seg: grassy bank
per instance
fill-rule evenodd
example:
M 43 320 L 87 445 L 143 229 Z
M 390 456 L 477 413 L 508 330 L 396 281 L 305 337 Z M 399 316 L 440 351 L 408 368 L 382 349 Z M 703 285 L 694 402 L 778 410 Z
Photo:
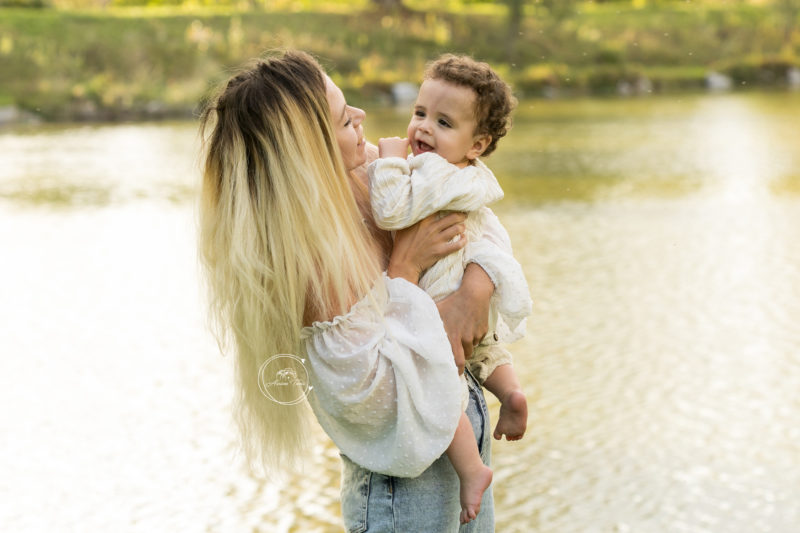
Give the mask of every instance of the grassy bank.
M 456 12 L 444 10 L 433 12 L 411 11 L 387 14 L 362 3 L 348 10 L 335 3 L 331 9 L 310 11 L 289 3 L 281 10 L 220 11 L 209 8 L 118 8 L 90 11 L 0 8 L 0 105 L 11 104 L 51 119 L 117 119 L 188 114 L 211 85 L 225 77 L 233 67 L 272 48 L 298 47 L 316 54 L 352 99 L 364 101 L 385 98 L 393 82 L 418 80 L 425 62 L 445 51 L 467 53 L 491 63 L 525 96 L 558 94 L 662 91 L 703 87 L 708 71 L 728 73 L 736 85 L 780 84 L 789 68 L 800 64 L 800 36 L 795 29 L 788 30 L 783 14 L 762 4 L 708 5 L 679 2 L 640 8 L 626 2 L 577 4 L 573 12 L 556 16 L 529 5 L 515 32 L 516 41 L 510 46 L 508 18 L 504 6 L 480 4 Z

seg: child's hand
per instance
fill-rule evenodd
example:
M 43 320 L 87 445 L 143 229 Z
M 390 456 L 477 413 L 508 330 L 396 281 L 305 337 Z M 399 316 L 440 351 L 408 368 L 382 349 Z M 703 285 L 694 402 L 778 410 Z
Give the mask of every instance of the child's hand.
M 400 157 L 405 159 L 408 153 L 409 145 L 408 139 L 396 137 L 389 138 L 381 138 L 378 143 L 379 151 L 379 158 L 392 157 Z

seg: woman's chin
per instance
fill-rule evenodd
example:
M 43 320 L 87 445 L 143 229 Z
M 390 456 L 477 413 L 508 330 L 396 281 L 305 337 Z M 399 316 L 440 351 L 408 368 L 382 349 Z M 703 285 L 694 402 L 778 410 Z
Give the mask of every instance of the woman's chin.
M 366 163 L 368 159 L 367 148 L 367 142 L 363 141 L 359 147 L 356 154 L 356 158 L 359 162 L 358 167 Z
M 362 154 L 364 155 L 355 158 L 346 165 L 348 171 L 352 171 L 368 162 L 367 161 L 366 153 Z

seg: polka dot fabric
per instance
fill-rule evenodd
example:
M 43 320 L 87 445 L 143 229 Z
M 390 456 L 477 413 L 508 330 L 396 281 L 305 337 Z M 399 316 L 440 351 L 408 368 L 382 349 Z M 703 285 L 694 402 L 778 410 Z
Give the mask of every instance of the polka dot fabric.
M 353 306 L 347 314 L 304 328 L 301 333 L 308 360 L 312 390 L 309 396 L 311 406 L 320 424 L 340 450 L 354 462 L 374 472 L 401 477 L 417 477 L 443 453 L 452 440 L 461 412 L 460 384 L 450 345 L 433 299 L 418 287 L 401 278 L 390 279 L 385 275 L 377 281 L 370 294 Z

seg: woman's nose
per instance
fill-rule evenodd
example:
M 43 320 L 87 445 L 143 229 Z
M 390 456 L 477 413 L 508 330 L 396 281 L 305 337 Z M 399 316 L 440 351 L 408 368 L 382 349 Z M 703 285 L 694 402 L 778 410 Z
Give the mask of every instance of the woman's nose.
M 353 122 L 355 126 L 357 126 L 361 124 L 365 118 L 365 111 L 359 108 L 353 108 Z

